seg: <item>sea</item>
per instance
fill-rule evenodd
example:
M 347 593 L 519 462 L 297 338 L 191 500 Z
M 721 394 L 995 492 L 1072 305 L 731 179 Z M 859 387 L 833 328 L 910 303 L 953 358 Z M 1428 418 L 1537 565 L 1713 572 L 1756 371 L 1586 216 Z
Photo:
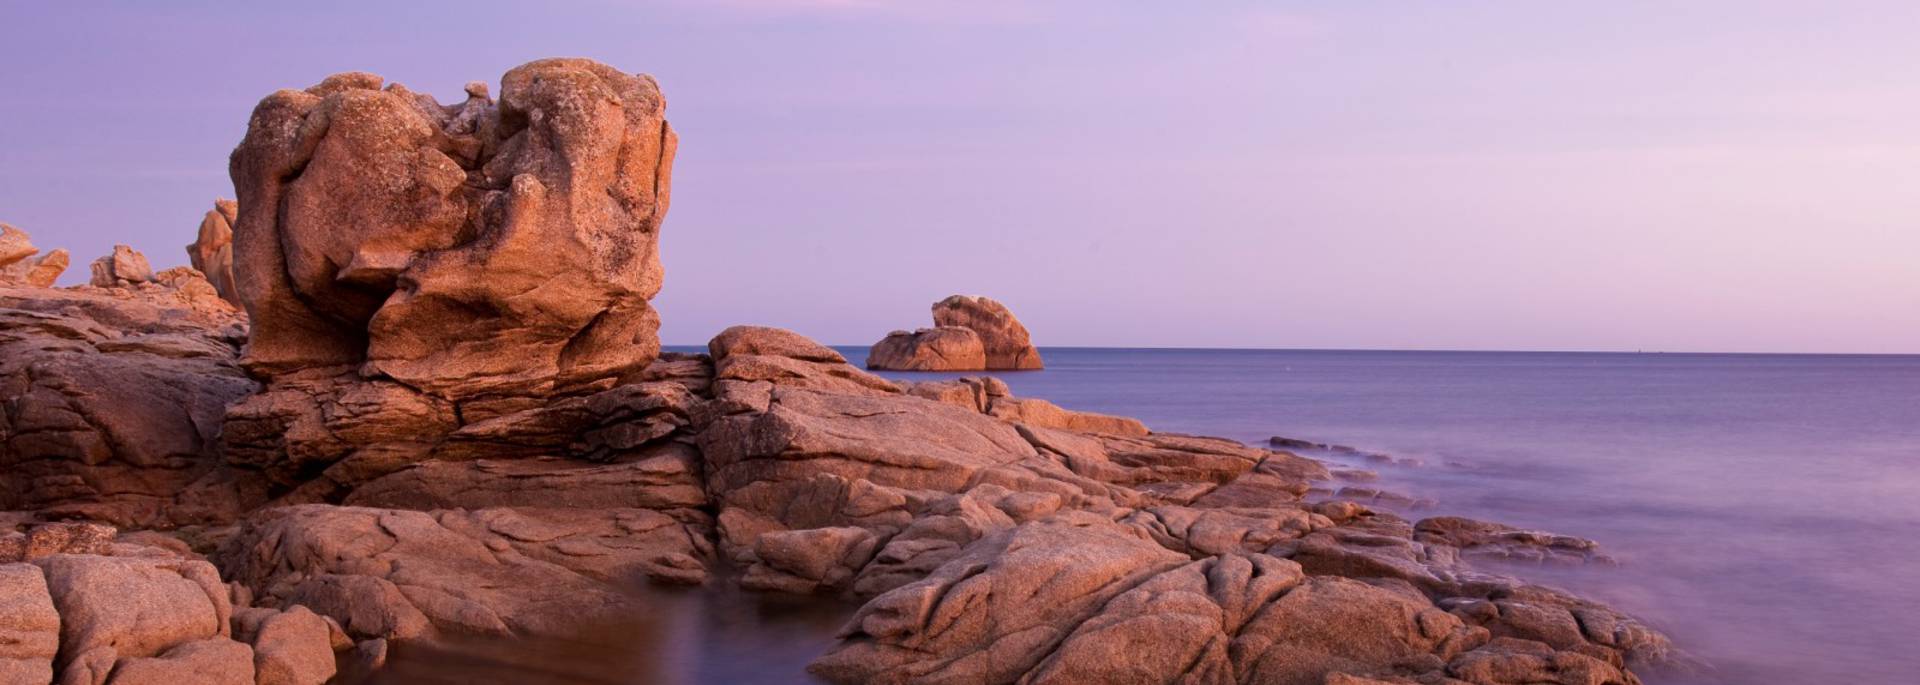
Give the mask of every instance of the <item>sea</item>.
M 1364 486 L 1407 495 L 1402 516 L 1461 515 L 1593 539 L 1619 564 L 1575 569 L 1517 568 L 1509 572 L 1602 600 L 1666 632 L 1696 665 L 1641 674 L 1649 685 L 1920 684 L 1920 356 L 1043 348 L 1046 370 L 996 373 L 1020 396 L 1044 398 L 1069 408 L 1138 417 L 1154 430 L 1228 437 L 1263 446 L 1273 435 L 1343 445 L 1392 459 L 1320 454 L 1379 474 Z M 657 674 L 663 681 L 695 683 L 808 683 L 803 664 L 829 647 L 850 606 L 768 602 L 722 591 L 666 598 Z M 885 373 L 889 377 L 922 380 L 971 374 Z M 841 348 L 852 363 L 863 364 L 866 349 Z

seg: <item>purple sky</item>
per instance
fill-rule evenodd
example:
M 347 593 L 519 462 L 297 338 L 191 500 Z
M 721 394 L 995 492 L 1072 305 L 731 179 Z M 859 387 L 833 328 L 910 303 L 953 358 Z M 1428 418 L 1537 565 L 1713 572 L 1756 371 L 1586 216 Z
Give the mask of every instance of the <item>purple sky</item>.
M 454 102 L 463 84 L 542 56 L 584 55 L 660 78 L 682 141 L 664 239 L 663 339 L 696 344 L 734 322 L 787 326 L 831 343 L 868 344 L 889 330 L 928 325 L 930 302 L 955 292 L 991 295 L 1011 305 L 1042 345 L 1920 352 L 1920 3 L 1696 2 L 1180 3 L 816 0 L 655 3 L 155 3 L 5 2 L 0 19 L 0 218 L 76 255 L 70 283 L 115 242 L 131 243 L 160 267 L 178 264 L 212 198 L 232 196 L 225 163 L 256 100 L 279 87 L 307 87 L 329 73 L 361 68 Z

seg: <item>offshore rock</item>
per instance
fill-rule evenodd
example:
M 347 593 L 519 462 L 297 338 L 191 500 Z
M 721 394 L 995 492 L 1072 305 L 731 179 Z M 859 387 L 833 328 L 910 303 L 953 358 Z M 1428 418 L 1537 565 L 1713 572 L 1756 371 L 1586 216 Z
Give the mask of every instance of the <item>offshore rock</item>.
M 980 336 L 969 328 L 950 326 L 935 328 L 924 328 L 913 331 L 894 331 L 871 348 L 866 364 L 869 369 L 908 371 L 971 371 L 987 369 L 986 352 Z
M 1040 370 L 1042 364 L 1038 351 L 1031 343 L 1029 333 L 1004 305 L 989 298 L 955 295 L 935 303 L 932 308 L 935 327 L 910 331 L 894 331 L 872 347 L 867 362 L 868 369 L 906 371 Z
M 934 324 L 941 327 L 954 326 L 972 329 L 980 336 L 987 356 L 987 370 L 1016 370 L 1039 369 L 1043 366 L 1039 353 L 1031 342 L 1028 331 L 1003 304 L 989 298 L 954 295 L 934 304 L 932 309 Z
M 233 257 L 233 226 L 237 217 L 238 205 L 234 200 L 219 199 L 214 202 L 214 208 L 206 213 L 198 227 L 196 241 L 186 247 L 192 268 L 201 272 L 222 298 L 238 307 L 243 305 L 238 295 L 234 278 Z

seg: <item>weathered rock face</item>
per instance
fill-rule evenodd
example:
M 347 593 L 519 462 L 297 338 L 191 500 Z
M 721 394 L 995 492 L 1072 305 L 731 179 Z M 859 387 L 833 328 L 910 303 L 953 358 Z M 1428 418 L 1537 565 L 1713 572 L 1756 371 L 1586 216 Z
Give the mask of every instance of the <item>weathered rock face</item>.
M 1039 369 L 1043 366 L 1039 353 L 1032 343 L 1028 331 L 1003 304 L 989 298 L 954 295 L 934 304 L 932 309 L 934 325 L 942 327 L 952 326 L 968 328 L 980 335 L 987 357 L 987 368 L 991 370 L 1016 370 Z
M 472 458 L 624 453 L 664 438 L 686 420 L 687 388 L 632 384 L 669 374 L 692 359 L 660 359 L 656 315 L 648 303 L 662 283 L 656 238 L 666 209 L 675 136 L 664 118 L 664 101 L 654 81 L 586 60 L 542 60 L 508 71 L 497 103 L 476 83 L 464 103 L 449 107 L 368 74 L 340 74 L 304 91 L 279 91 L 261 102 L 230 166 L 239 199 L 232 245 L 237 291 L 252 316 L 253 331 L 242 364 L 267 382 L 266 390 L 232 407 L 224 440 L 231 461 L 262 470 L 287 502 L 339 501 L 351 488 L 423 461 Z
M 60 248 L 42 255 L 31 242 L 29 235 L 19 229 L 4 223 L 0 223 L 0 286 L 16 286 L 51 287 L 69 264 L 69 254 Z
M 195 242 L 186 247 L 192 268 L 201 272 L 222 298 L 238 307 L 243 305 L 238 295 L 234 278 L 232 241 L 233 237 L 233 225 L 237 218 L 238 204 L 232 200 L 220 199 L 215 201 L 214 209 L 207 211 L 199 226 Z
M 243 593 L 238 600 L 212 564 L 166 545 L 152 546 L 141 541 L 172 540 L 152 534 L 115 536 L 112 528 L 85 524 L 43 524 L 24 534 L 38 545 L 19 558 L 0 559 L 0 682 L 165 685 L 188 683 L 322 685 L 335 674 L 336 653 L 354 647 L 330 620 L 298 607 L 285 611 L 249 607 Z
M 100 257 L 90 265 L 91 275 L 90 285 L 102 288 L 125 287 L 155 281 L 155 276 L 145 256 L 126 245 L 116 245 L 111 254 Z
M 1026 330 L 1001 303 L 987 298 L 955 295 L 932 305 L 935 328 L 924 328 L 913 331 L 894 331 L 871 348 L 866 364 L 869 369 L 904 371 L 956 371 L 1041 369 L 1041 359 Z
M 232 240 L 237 290 L 254 323 L 244 363 L 269 379 L 314 367 L 351 364 L 368 380 L 389 379 L 443 403 L 502 396 L 543 397 L 637 374 L 658 355 L 657 318 L 648 301 L 662 285 L 656 237 L 666 210 L 675 137 L 664 117 L 665 100 L 651 77 L 630 75 L 585 59 L 532 61 L 505 74 L 498 103 L 478 84 L 469 85 L 469 100 L 451 107 L 365 72 L 336 75 L 304 91 L 282 90 L 261 101 L 230 164 L 240 206 Z
M 243 319 L 189 271 L 169 285 L 150 283 L 115 289 L 0 288 L 0 509 L 28 509 L 130 525 L 155 526 L 234 518 L 259 497 L 219 461 L 216 447 L 226 406 L 256 388 L 235 362 L 245 334 Z
M 979 335 L 970 329 L 961 327 L 921 328 L 915 331 L 894 331 L 871 348 L 867 361 L 867 368 L 906 371 L 974 371 L 987 369 L 986 354 Z
M 257 603 L 264 606 L 303 605 L 338 621 L 356 639 L 413 639 L 445 634 L 541 635 L 562 633 L 576 622 L 641 610 L 632 584 L 649 578 L 672 583 L 699 583 L 706 579 L 709 525 L 701 512 L 621 508 L 496 508 L 426 512 L 320 505 L 266 509 L 248 520 L 219 556 L 231 579 L 249 588 Z

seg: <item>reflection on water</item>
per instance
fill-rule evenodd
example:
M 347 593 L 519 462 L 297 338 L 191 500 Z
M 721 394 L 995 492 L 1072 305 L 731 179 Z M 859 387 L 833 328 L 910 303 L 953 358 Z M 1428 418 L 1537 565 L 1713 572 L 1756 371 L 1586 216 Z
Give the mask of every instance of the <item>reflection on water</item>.
M 434 645 L 411 644 L 394 647 L 387 666 L 363 682 L 373 685 L 654 685 L 815 683 L 803 666 L 831 646 L 833 635 L 856 607 L 833 599 L 744 592 L 732 588 L 730 581 L 720 580 L 703 589 L 644 587 L 634 589 L 648 610 L 617 623 L 586 623 L 565 635 L 506 638 L 472 637 L 448 639 Z

